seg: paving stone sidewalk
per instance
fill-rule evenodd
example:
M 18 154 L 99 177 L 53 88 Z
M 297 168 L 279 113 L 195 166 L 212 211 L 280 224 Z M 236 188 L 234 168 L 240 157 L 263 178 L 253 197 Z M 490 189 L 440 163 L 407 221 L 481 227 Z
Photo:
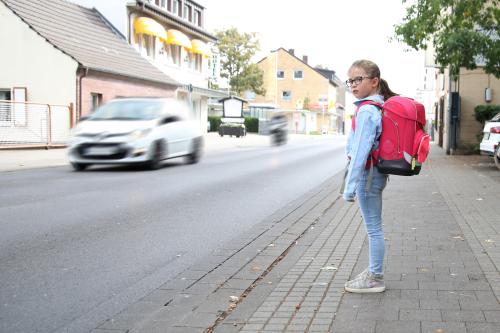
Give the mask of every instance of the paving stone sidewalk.
M 93 333 L 215 332 L 219 333 L 238 332 L 354 332 L 427 332 L 431 333 L 460 332 L 500 332 L 500 246 L 499 182 L 471 167 L 465 158 L 445 155 L 440 148 L 433 147 L 430 158 L 421 175 L 414 177 L 392 177 L 384 194 L 384 225 L 386 241 L 386 293 L 366 295 L 343 293 L 344 282 L 367 266 L 367 248 L 366 235 L 357 204 L 348 204 L 339 198 L 340 174 L 327 181 L 324 185 L 291 203 L 231 242 L 215 253 L 211 253 L 197 264 L 124 311 L 102 323 Z
M 249 296 L 223 322 L 216 326 L 215 332 L 420 332 L 440 333 L 447 332 L 500 332 L 500 267 L 499 244 L 500 215 L 497 210 L 500 199 L 499 184 L 463 163 L 464 159 L 445 155 L 438 147 L 434 147 L 431 156 L 421 175 L 414 177 L 392 177 L 384 194 L 384 225 L 386 241 L 386 293 L 364 295 L 343 293 L 343 284 L 347 279 L 363 270 L 367 265 L 367 245 L 364 228 L 356 205 L 348 205 L 341 202 L 332 205 L 322 221 L 325 225 L 317 224 L 319 231 L 310 246 L 291 267 L 265 299 Z M 254 313 L 244 308 L 247 300 L 254 303 Z M 239 310 L 252 313 L 246 317 L 238 314 Z

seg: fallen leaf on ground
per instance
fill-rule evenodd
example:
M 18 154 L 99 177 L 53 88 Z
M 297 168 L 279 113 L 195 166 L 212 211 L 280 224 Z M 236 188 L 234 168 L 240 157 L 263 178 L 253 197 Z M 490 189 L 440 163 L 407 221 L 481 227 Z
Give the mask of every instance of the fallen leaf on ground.
M 239 298 L 240 297 L 234 296 L 229 296 L 231 302 L 238 302 Z
M 251 269 L 252 271 L 257 272 L 261 270 L 262 269 L 258 266 L 253 266 Z
M 299 310 L 301 306 L 300 304 L 296 304 L 295 307 L 296 310 Z
M 323 267 L 319 270 L 333 271 L 337 270 L 337 268 L 333 266 L 326 266 L 324 267 Z

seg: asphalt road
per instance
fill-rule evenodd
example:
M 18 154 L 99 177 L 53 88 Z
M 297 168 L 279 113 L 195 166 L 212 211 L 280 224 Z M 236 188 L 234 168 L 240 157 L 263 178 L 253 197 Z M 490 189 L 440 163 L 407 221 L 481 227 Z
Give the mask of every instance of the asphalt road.
M 0 332 L 88 332 L 102 321 L 144 296 L 190 266 L 205 255 L 221 246 L 288 203 L 314 188 L 341 170 L 344 165 L 343 153 L 345 141 L 338 136 L 291 143 L 282 147 L 243 147 L 207 153 L 197 165 L 185 165 L 181 159 L 168 161 L 161 170 L 149 171 L 133 168 L 100 167 L 84 172 L 72 172 L 69 167 L 59 167 L 0 173 Z

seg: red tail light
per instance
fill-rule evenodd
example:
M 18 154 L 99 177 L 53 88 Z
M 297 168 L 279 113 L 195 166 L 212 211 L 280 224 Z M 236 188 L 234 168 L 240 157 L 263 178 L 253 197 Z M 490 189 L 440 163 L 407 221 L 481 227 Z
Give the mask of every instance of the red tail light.
M 498 127 L 493 127 L 490 129 L 490 133 L 500 133 L 500 126 L 496 126 Z

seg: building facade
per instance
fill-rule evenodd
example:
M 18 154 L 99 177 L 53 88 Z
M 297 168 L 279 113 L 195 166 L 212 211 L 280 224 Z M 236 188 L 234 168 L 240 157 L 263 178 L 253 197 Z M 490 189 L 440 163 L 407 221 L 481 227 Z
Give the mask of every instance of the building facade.
M 277 109 L 286 114 L 289 120 L 290 130 L 299 133 L 322 132 L 342 132 L 342 122 L 345 99 L 345 90 L 339 79 L 335 76 L 335 72 L 311 67 L 308 63 L 308 56 L 303 56 L 302 60 L 295 56 L 294 50 L 287 50 L 279 48 L 257 63 L 264 74 L 264 87 L 267 93 L 263 96 L 257 95 L 250 103 L 275 105 Z
M 213 45 L 217 39 L 204 29 L 205 8 L 196 2 L 189 0 L 159 0 L 149 1 L 137 0 L 127 4 L 128 26 L 128 41 L 140 54 L 168 76 L 181 83 L 176 93 L 177 98 L 185 100 L 191 105 L 194 118 L 199 120 L 201 128 L 206 132 L 206 127 L 208 112 L 208 101 L 210 97 L 217 98 L 225 97 L 228 95 L 208 88 L 209 78 L 217 75 L 214 71 L 217 65 L 216 61 L 217 57 L 212 51 Z
M 482 136 L 483 125 L 475 119 L 475 107 L 479 105 L 492 104 L 500 105 L 500 80 L 490 74 L 486 74 L 483 69 L 480 67 L 474 70 L 469 70 L 462 68 L 456 81 L 450 80 L 448 69 L 441 73 L 436 73 L 436 89 L 434 110 L 435 114 L 434 128 L 436 132 L 435 139 L 439 146 L 446 150 L 447 153 L 460 153 L 473 151 L 480 141 Z M 491 99 L 486 100 L 485 91 L 488 87 L 492 92 Z
M 97 10 L 84 7 L 62 0 L 43 1 L 17 0 L 0 0 L 0 34 L 2 42 L 9 47 L 9 52 L 0 52 L 0 61 L 10 66 L 5 66 L 0 77 L 0 91 L 5 91 L 1 95 L 15 100 L 15 95 L 6 93 L 20 87 L 25 89 L 24 99 L 17 102 L 34 102 L 50 104 L 73 105 L 74 118 L 89 115 L 97 106 L 114 98 L 140 96 L 174 97 L 180 84 L 159 70 L 145 59 L 127 43 L 126 38 L 110 24 Z

